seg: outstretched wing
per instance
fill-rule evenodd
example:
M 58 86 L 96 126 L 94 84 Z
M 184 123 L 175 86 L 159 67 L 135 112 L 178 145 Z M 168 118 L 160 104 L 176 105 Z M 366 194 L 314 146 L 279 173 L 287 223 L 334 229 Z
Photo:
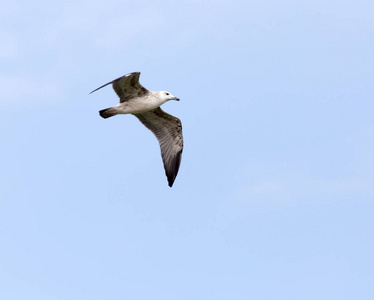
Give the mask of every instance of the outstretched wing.
M 92 91 L 90 94 L 110 84 L 112 84 L 114 90 L 120 99 L 120 103 L 126 101 L 134 97 L 142 96 L 149 92 L 147 89 L 142 86 L 139 82 L 140 72 L 133 72 L 118 78 Z
M 172 187 L 180 166 L 183 147 L 183 138 L 181 121 L 177 118 L 165 112 L 160 108 L 156 108 L 155 110 L 149 112 L 138 114 L 134 114 L 144 125 L 154 133 L 159 142 L 166 175 L 168 180 L 169 186 Z

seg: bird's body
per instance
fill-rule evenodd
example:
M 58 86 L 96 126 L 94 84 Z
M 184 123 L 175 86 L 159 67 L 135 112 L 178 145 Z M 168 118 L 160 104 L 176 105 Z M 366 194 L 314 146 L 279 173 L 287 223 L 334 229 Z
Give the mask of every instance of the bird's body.
M 146 89 L 140 85 L 139 80 L 140 72 L 134 72 L 121 77 L 102 86 L 91 92 L 91 93 L 107 85 L 112 84 L 113 88 L 120 99 L 120 104 L 100 111 L 100 115 L 104 118 L 108 118 L 118 114 L 132 114 L 138 118 L 144 125 L 154 133 L 160 144 L 162 157 L 166 174 L 170 187 L 172 186 L 178 172 L 181 160 L 181 156 L 183 148 L 183 140 L 181 123 L 179 119 L 161 110 L 160 106 L 170 100 L 180 100 L 167 92 L 163 91 L 153 92 Z
M 160 97 L 160 92 L 149 92 L 143 96 L 139 96 L 126 100 L 128 101 L 120 102 L 117 106 L 112 107 L 116 114 L 135 114 L 147 112 L 155 109 L 163 104 L 168 101 Z

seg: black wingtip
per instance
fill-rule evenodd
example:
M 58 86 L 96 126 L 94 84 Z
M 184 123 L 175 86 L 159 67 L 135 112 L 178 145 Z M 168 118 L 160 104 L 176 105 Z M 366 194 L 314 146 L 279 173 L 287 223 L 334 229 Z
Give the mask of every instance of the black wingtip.
M 169 175 L 167 171 L 166 174 L 168 180 L 168 183 L 169 187 L 172 187 L 175 180 L 177 176 L 179 169 L 181 161 L 182 151 L 184 150 L 182 150 L 177 153 L 174 165 L 173 172 L 172 171 Z M 166 172 L 166 169 L 165 170 Z
M 175 176 L 174 178 L 168 178 L 168 184 L 170 188 L 172 187 L 175 180 Z
M 172 176 L 169 176 L 167 175 L 168 184 L 170 188 L 172 187 L 176 177 L 176 175 Z
M 90 92 L 89 95 L 98 90 L 112 83 L 113 82 L 110 82 L 106 84 Z

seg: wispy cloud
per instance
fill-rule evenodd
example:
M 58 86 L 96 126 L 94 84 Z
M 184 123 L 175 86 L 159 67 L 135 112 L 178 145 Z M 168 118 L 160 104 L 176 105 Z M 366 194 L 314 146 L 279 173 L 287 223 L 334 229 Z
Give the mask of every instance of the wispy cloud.
M 38 78 L 33 79 L 29 77 L 7 76 L 0 76 L 0 83 L 1 97 L 0 106 L 17 106 L 32 105 L 38 103 L 44 103 L 49 102 L 56 101 L 59 95 L 59 88 L 54 82 L 50 81 L 50 82 L 42 80 Z
M 2 42 L 2 46 L 0 48 L 0 59 L 2 59 L 6 60 L 15 58 L 18 54 L 18 44 L 16 38 L 10 34 L 9 34 L 5 32 L 1 32 L 0 34 L 0 38 Z
M 336 173 L 334 176 L 323 174 L 318 174 L 311 172 L 303 165 L 296 167 L 293 163 L 291 167 L 283 166 L 281 167 L 273 162 L 270 164 L 263 164 L 261 166 L 247 166 L 252 175 L 247 177 L 246 181 L 242 183 L 235 193 L 233 198 L 237 201 L 242 202 L 253 202 L 288 203 L 298 201 L 336 201 L 341 200 L 365 198 L 374 198 L 374 177 L 367 174 L 353 175 Z M 353 170 L 351 173 L 356 174 Z

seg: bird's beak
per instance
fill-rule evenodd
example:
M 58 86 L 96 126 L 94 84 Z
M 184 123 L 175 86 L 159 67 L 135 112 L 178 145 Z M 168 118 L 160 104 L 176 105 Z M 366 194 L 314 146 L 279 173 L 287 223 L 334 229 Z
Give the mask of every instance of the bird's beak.
M 173 100 L 180 101 L 180 99 L 176 97 L 174 97 Z

